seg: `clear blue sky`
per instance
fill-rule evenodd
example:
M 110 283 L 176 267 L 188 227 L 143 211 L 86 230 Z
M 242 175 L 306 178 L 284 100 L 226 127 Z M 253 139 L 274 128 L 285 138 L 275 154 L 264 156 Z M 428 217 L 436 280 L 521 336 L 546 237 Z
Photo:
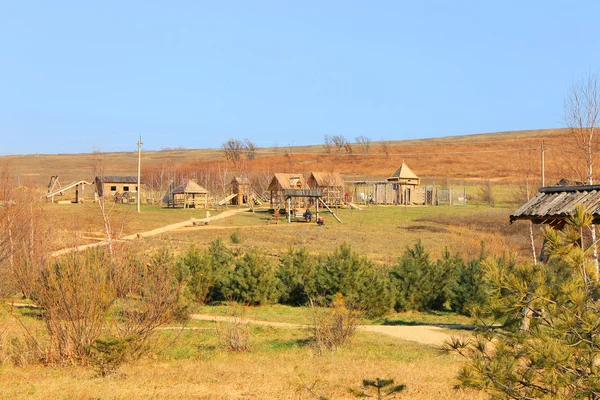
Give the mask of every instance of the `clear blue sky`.
M 141 132 L 145 149 L 219 147 L 227 138 L 249 138 L 259 146 L 322 143 L 324 135 L 367 136 L 373 139 L 409 139 L 486 132 L 561 127 L 564 94 L 571 82 L 600 67 L 597 21 L 600 14 L 600 2 L 534 1 L 276 1 L 127 1 L 1 1 L 0 15 L 0 154 L 89 152 L 95 147 L 103 151 L 134 150 L 137 137 Z

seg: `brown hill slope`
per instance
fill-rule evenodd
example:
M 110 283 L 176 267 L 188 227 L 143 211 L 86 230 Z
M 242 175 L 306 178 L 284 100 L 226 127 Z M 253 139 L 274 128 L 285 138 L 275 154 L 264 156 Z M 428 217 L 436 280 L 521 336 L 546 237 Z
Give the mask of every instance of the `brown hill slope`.
M 173 175 L 204 176 L 220 177 L 222 184 L 232 175 L 245 172 L 264 176 L 265 181 L 272 172 L 306 172 L 311 170 L 334 171 L 340 172 L 345 179 L 383 179 L 390 175 L 403 160 L 426 182 L 449 180 L 475 181 L 488 180 L 514 182 L 520 180 L 525 174 L 540 177 L 540 149 L 543 138 L 546 148 L 546 170 L 547 182 L 552 183 L 563 177 L 580 179 L 573 165 L 579 163 L 579 154 L 572 144 L 572 134 L 565 129 L 537 130 L 508 132 L 389 142 L 373 142 L 368 153 L 364 153 L 353 143 L 352 155 L 346 151 L 338 152 L 334 149 L 328 155 L 322 145 L 258 149 L 254 160 L 248 160 L 244 157 L 236 164 L 225 160 L 221 149 L 148 151 L 143 153 L 143 173 L 148 178 L 151 174 L 155 180 L 161 172 L 164 180 Z M 41 186 L 47 184 L 51 175 L 58 175 L 62 183 L 82 179 L 90 179 L 102 169 L 106 175 L 135 174 L 136 170 L 137 152 L 124 153 L 0 156 L 0 165 L 7 165 L 22 182 L 29 182 Z

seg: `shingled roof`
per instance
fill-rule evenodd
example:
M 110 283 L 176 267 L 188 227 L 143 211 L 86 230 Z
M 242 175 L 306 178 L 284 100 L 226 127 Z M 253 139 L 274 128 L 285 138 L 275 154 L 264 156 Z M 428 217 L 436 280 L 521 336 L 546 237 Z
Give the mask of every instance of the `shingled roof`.
M 137 183 L 137 177 L 135 176 L 103 176 L 101 177 L 97 177 L 101 182 L 106 183 Z
M 541 188 L 537 194 L 513 213 L 510 217 L 510 222 L 512 223 L 517 220 L 529 220 L 535 223 L 546 223 L 550 224 L 561 223 L 575 213 L 575 209 L 578 205 L 582 205 L 587 213 L 591 213 L 594 218 L 594 223 L 600 223 L 600 185 L 586 185 L 584 186 L 561 186 L 545 187 Z

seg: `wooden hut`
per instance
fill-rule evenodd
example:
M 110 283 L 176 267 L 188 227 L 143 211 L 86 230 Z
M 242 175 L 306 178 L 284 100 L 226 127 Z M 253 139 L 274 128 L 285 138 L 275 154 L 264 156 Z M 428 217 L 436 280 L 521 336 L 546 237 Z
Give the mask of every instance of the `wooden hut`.
M 277 210 L 286 208 L 286 203 L 285 190 L 289 190 L 294 189 L 298 190 L 305 189 L 310 189 L 304 178 L 301 174 L 275 173 L 267 189 L 270 193 L 270 207 Z M 296 207 L 307 207 L 306 200 L 307 199 L 297 198 L 292 206 L 294 210 Z
M 137 176 L 96 176 L 94 181 L 96 188 L 96 196 L 103 197 L 107 197 L 109 196 L 116 200 L 122 200 L 125 193 L 127 193 L 126 199 L 134 201 L 136 200 L 138 193 Z
M 252 191 L 249 179 L 245 177 L 239 177 L 235 176 L 231 183 L 232 189 L 232 193 L 236 195 L 231 200 L 232 205 L 243 205 L 248 204 L 252 201 L 251 199 L 252 195 Z
M 339 173 L 321 172 L 311 172 L 307 182 L 308 186 L 312 189 L 316 189 L 320 190 L 322 199 L 328 206 L 334 206 L 343 204 L 345 197 L 346 190 L 345 189 L 345 184 Z
M 207 208 L 208 204 L 208 191 L 204 188 L 191 180 L 190 180 L 175 188 L 170 187 L 163 199 L 163 201 L 169 207 L 198 208 L 199 207 Z
M 559 229 L 563 227 L 570 216 L 574 214 L 575 209 L 578 205 L 582 205 L 587 213 L 593 215 L 593 224 L 600 224 L 600 185 L 584 185 L 582 186 L 553 186 L 541 188 L 537 194 L 518 209 L 510 216 L 510 223 L 519 220 L 529 220 L 536 224 L 548 224 Z

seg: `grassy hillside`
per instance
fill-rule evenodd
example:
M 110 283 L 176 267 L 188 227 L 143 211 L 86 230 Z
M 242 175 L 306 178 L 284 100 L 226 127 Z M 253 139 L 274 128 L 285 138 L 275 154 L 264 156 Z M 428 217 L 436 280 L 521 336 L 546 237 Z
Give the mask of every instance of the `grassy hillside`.
M 569 167 L 577 153 L 564 151 L 571 134 L 565 129 L 547 129 L 447 137 L 431 139 L 378 142 L 372 142 L 368 153 L 364 153 L 354 144 L 352 153 L 333 151 L 328 155 L 322 145 L 258 149 L 255 160 L 242 160 L 237 166 L 225 159 L 220 149 L 201 149 L 148 151 L 143 153 L 143 171 L 170 170 L 190 170 L 214 169 L 232 175 L 240 170 L 267 175 L 273 172 L 306 172 L 312 170 L 336 171 L 341 173 L 345 179 L 384 179 L 392 173 L 403 160 L 427 183 L 449 180 L 470 182 L 491 180 L 495 181 L 514 182 L 522 178 L 525 173 L 540 177 L 540 147 L 543 139 L 547 148 L 546 155 L 546 174 L 548 183 L 564 177 L 578 178 L 573 168 Z M 116 153 L 86 154 L 28 155 L 0 157 L 0 165 L 8 165 L 21 182 L 28 182 L 42 186 L 47 184 L 51 175 L 58 175 L 62 184 L 79 179 L 90 179 L 101 167 L 106 175 L 135 174 L 137 153 Z M 388 145 L 387 155 L 383 145 Z

